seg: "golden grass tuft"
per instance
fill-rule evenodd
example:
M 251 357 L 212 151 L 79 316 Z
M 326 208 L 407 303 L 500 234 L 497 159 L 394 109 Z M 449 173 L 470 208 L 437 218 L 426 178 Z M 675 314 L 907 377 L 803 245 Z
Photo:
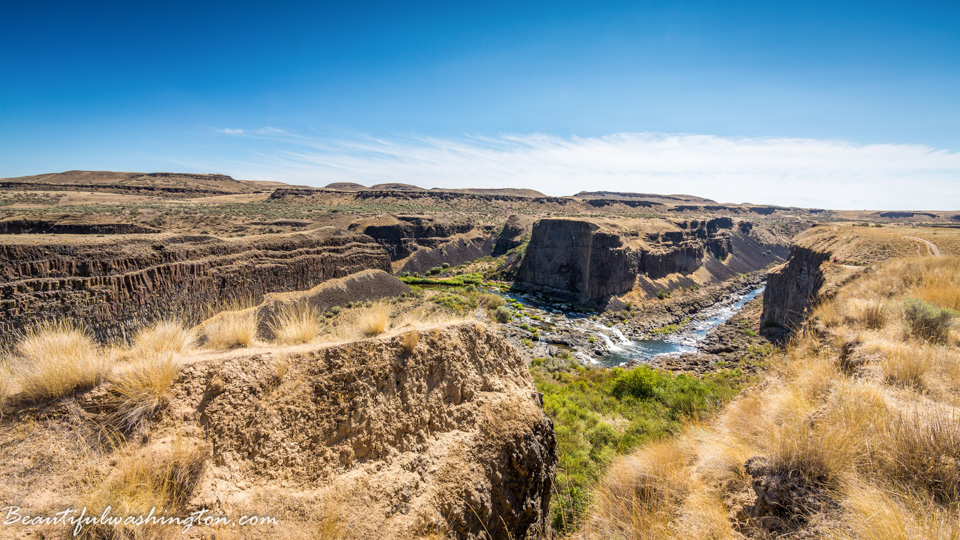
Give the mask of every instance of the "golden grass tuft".
M 918 272 L 915 286 L 909 291 L 909 295 L 938 306 L 960 312 L 960 276 L 957 272 L 957 268 L 960 264 L 960 257 L 953 256 L 930 260 Z
M 890 384 L 905 386 L 921 390 L 925 388 L 925 379 L 933 364 L 932 349 L 926 346 L 885 340 L 870 343 L 867 349 L 881 354 L 880 365 L 885 381 Z
M 412 330 L 405 332 L 401 338 L 401 345 L 405 353 L 409 355 L 413 353 L 419 343 L 420 335 L 417 330 Z
M 256 341 L 259 325 L 259 318 L 256 309 L 248 309 L 240 311 L 225 311 L 209 319 L 202 324 L 201 331 L 206 340 L 205 346 L 212 349 L 230 349 L 240 347 L 248 347 Z
M 131 428 L 148 418 L 162 405 L 166 393 L 176 381 L 180 370 L 180 356 L 171 351 L 152 351 L 144 352 L 129 362 L 116 378 L 112 389 L 119 399 L 118 413 L 121 425 L 127 428 Z
M 923 540 L 960 539 L 960 520 L 924 494 L 901 489 L 858 483 L 848 487 L 841 502 L 843 510 L 843 519 L 828 531 L 828 537 L 840 540 L 890 540 L 899 539 Z
M 874 330 L 883 328 L 887 320 L 887 312 L 884 301 L 874 298 L 854 298 L 845 303 L 842 307 L 844 322 L 849 325 L 861 325 L 865 328 Z
M 322 313 L 314 306 L 304 302 L 298 302 L 284 305 L 279 309 L 270 325 L 271 331 L 274 335 L 276 341 L 282 344 L 300 344 L 312 342 L 319 335 L 323 328 L 321 321 Z
M 388 327 L 391 311 L 388 305 L 382 303 L 378 303 L 369 307 L 363 308 L 356 313 L 354 321 L 357 329 L 363 336 L 370 337 L 376 336 L 386 331 Z
M 10 390 L 12 376 L 7 366 L 5 361 L 0 361 L 0 406 L 2 406 L 6 399 Z
M 113 474 L 101 480 L 84 498 L 83 502 L 89 513 L 99 515 L 106 507 L 111 507 L 111 515 L 146 515 L 155 507 L 157 515 L 167 510 L 167 515 L 179 515 L 177 511 L 183 508 L 196 487 L 205 469 L 208 453 L 206 447 L 187 443 L 178 438 L 167 448 L 157 453 L 131 450 L 125 452 L 118 460 Z M 121 538 L 164 537 L 161 526 L 145 527 L 99 525 L 83 528 L 80 538 Z
M 193 330 L 185 328 L 180 322 L 172 320 L 162 320 L 153 323 L 139 331 L 133 340 L 132 355 L 166 352 L 170 352 L 178 354 L 186 354 L 194 348 L 196 340 L 196 334 Z
M 110 366 L 109 360 L 99 349 L 89 334 L 69 322 L 61 321 L 50 323 L 45 323 L 29 328 L 14 350 L 18 358 L 14 367 L 16 377 L 23 392 L 32 399 L 58 398 L 79 389 L 93 387 L 106 377 Z
M 689 463 L 689 456 L 676 440 L 667 440 L 649 444 L 636 452 L 613 463 L 604 478 L 596 489 L 591 522 L 587 526 L 587 534 L 602 537 L 650 538 L 668 538 L 672 536 L 670 528 L 674 507 L 681 503 L 695 485 L 685 468 Z
M 937 410 L 901 415 L 892 422 L 885 465 L 887 475 L 892 479 L 924 490 L 938 502 L 956 505 L 960 500 L 960 417 L 957 413 Z

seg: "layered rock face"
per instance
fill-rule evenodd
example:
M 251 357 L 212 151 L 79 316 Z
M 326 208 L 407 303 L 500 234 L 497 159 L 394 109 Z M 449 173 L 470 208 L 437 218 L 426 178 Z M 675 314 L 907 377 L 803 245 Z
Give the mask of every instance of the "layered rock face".
M 274 357 L 268 354 L 190 364 L 185 368 L 159 429 L 182 429 L 211 443 L 216 459 L 201 484 L 195 504 L 228 508 L 249 498 L 242 492 L 221 491 L 223 487 L 284 485 L 299 508 L 308 509 L 315 498 L 335 499 L 339 519 L 352 538 L 415 538 L 439 533 L 454 538 L 531 538 L 545 535 L 552 482 L 557 459 L 552 424 L 542 411 L 540 399 L 522 357 L 505 340 L 476 322 L 417 329 L 417 346 L 404 348 L 402 335 L 331 346 Z M 278 376 L 277 361 L 283 361 L 286 369 Z
M 577 294 L 584 300 L 597 299 L 631 290 L 641 263 L 638 253 L 624 246 L 619 235 L 605 231 L 598 225 L 589 221 L 568 219 L 542 219 L 533 226 L 531 239 L 517 276 L 519 281 Z
M 817 297 L 824 282 L 824 275 L 821 267 L 830 257 L 829 253 L 795 245 L 791 248 L 788 262 L 769 274 L 767 287 L 764 296 L 762 319 L 766 326 L 775 325 L 792 331 L 797 328 L 806 320 L 808 311 Z
M 383 248 L 367 236 L 332 228 L 325 228 L 307 232 L 232 239 L 202 236 L 132 235 L 115 238 L 71 238 L 68 243 L 51 236 L 9 237 L 0 247 L 0 340 L 9 340 L 27 325 L 44 319 L 59 318 L 81 321 L 101 339 L 122 337 L 143 322 L 169 316 L 193 317 L 208 306 L 236 299 L 259 302 L 267 292 L 310 289 L 324 280 L 341 277 L 366 269 L 390 270 L 389 259 Z
M 694 220 L 679 222 L 626 222 L 622 224 L 581 219 L 542 219 L 533 226 L 530 242 L 518 273 L 517 280 L 531 285 L 572 293 L 585 303 L 599 302 L 608 297 L 625 293 L 637 288 L 655 287 L 651 281 L 675 275 L 688 275 L 703 269 L 702 280 L 721 281 L 737 274 L 761 269 L 772 262 L 780 262 L 787 248 L 777 245 L 765 245 L 750 235 L 752 226 L 749 222 L 735 222 L 728 217 L 708 220 Z
M 496 228 L 489 225 L 478 225 L 463 219 L 448 219 L 419 216 L 386 216 L 363 220 L 350 226 L 351 230 L 368 235 L 373 238 L 387 250 L 397 272 L 425 272 L 431 268 L 446 263 L 456 265 L 490 255 L 496 241 Z

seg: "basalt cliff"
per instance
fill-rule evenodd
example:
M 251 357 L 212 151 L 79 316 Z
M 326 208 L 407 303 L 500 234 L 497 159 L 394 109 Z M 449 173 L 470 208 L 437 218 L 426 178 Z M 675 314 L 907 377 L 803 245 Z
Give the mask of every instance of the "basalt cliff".
M 144 322 L 171 316 L 191 318 L 205 308 L 233 301 L 259 302 L 266 293 L 309 289 L 324 281 L 368 269 L 390 270 L 390 260 L 383 248 L 369 237 L 329 227 L 306 232 L 228 239 L 205 236 L 169 235 L 132 235 L 72 238 L 68 241 L 53 235 L 20 236 L 0 246 L 0 335 L 10 337 L 30 324 L 44 319 L 65 318 L 84 322 L 101 340 L 121 337 Z
M 610 297 L 638 290 L 653 296 L 659 290 L 718 282 L 740 274 L 761 269 L 784 260 L 787 250 L 785 245 L 767 232 L 759 230 L 750 222 L 723 218 L 706 220 L 667 221 L 663 220 L 541 219 L 533 225 L 530 241 L 516 279 L 526 285 L 575 295 L 581 303 L 604 304 Z

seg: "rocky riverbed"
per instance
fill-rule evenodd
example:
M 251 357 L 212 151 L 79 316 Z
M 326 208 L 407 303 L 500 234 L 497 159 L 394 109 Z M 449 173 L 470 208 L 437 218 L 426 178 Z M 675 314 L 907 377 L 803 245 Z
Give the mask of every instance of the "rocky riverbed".
M 751 359 L 769 344 L 759 334 L 759 312 L 764 274 L 760 272 L 741 276 L 722 284 L 680 291 L 672 297 L 635 306 L 623 304 L 620 309 L 594 312 L 539 294 L 505 294 L 514 315 L 513 320 L 504 325 L 505 334 L 528 358 L 573 357 L 586 364 L 608 366 L 630 366 L 647 363 L 675 371 L 703 371 L 735 363 L 751 369 Z

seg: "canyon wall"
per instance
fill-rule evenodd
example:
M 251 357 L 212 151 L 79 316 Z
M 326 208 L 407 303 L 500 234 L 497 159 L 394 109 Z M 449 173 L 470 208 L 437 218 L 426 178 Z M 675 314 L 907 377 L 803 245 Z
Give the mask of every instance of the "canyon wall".
M 807 318 L 808 311 L 814 303 L 824 283 L 824 274 L 821 266 L 829 260 L 830 253 L 801 246 L 793 245 L 790 251 L 790 257 L 786 263 L 769 274 L 767 287 L 764 295 L 762 319 L 765 327 L 775 327 L 792 331 L 799 327 Z
M 585 219 L 542 219 L 534 224 L 529 244 L 517 275 L 517 281 L 533 286 L 574 294 L 582 303 L 603 303 L 605 299 L 641 288 L 652 295 L 663 285 L 653 280 L 673 280 L 679 286 L 721 281 L 742 273 L 754 271 L 784 260 L 788 248 L 779 244 L 765 244 L 755 233 L 753 224 L 724 217 L 707 220 L 667 221 L 659 220 L 615 222 Z
M 390 259 L 382 247 L 367 236 L 329 227 L 307 232 L 229 239 L 202 236 L 168 235 L 125 235 L 118 237 L 74 237 L 68 241 L 52 236 L 9 237 L 0 247 L 0 340 L 8 341 L 27 325 L 41 320 L 60 318 L 83 322 L 102 340 L 121 337 L 144 322 L 170 316 L 193 318 L 200 315 L 205 307 L 233 300 L 260 302 L 266 292 L 307 290 L 328 279 L 341 277 L 366 269 L 390 270 Z
M 551 490 L 557 460 L 553 428 L 522 357 L 506 340 L 476 322 L 411 329 L 420 337 L 413 348 L 404 345 L 403 334 L 276 355 L 271 353 L 187 364 L 154 437 L 159 439 L 165 430 L 201 437 L 213 447 L 216 458 L 200 486 L 194 505 L 227 509 L 251 495 L 235 486 L 247 486 L 250 492 L 282 484 L 297 507 L 309 511 L 317 498 L 336 501 L 337 517 L 351 538 L 410 538 L 436 535 L 458 538 L 545 538 Z M 278 373 L 277 362 L 283 362 L 284 370 Z
M 400 215 L 365 219 L 350 225 L 350 230 L 368 235 L 384 247 L 393 262 L 393 268 L 396 272 L 425 273 L 431 268 L 447 263 L 454 266 L 491 255 L 497 239 L 496 226 L 477 224 L 466 219 L 455 219 Z

